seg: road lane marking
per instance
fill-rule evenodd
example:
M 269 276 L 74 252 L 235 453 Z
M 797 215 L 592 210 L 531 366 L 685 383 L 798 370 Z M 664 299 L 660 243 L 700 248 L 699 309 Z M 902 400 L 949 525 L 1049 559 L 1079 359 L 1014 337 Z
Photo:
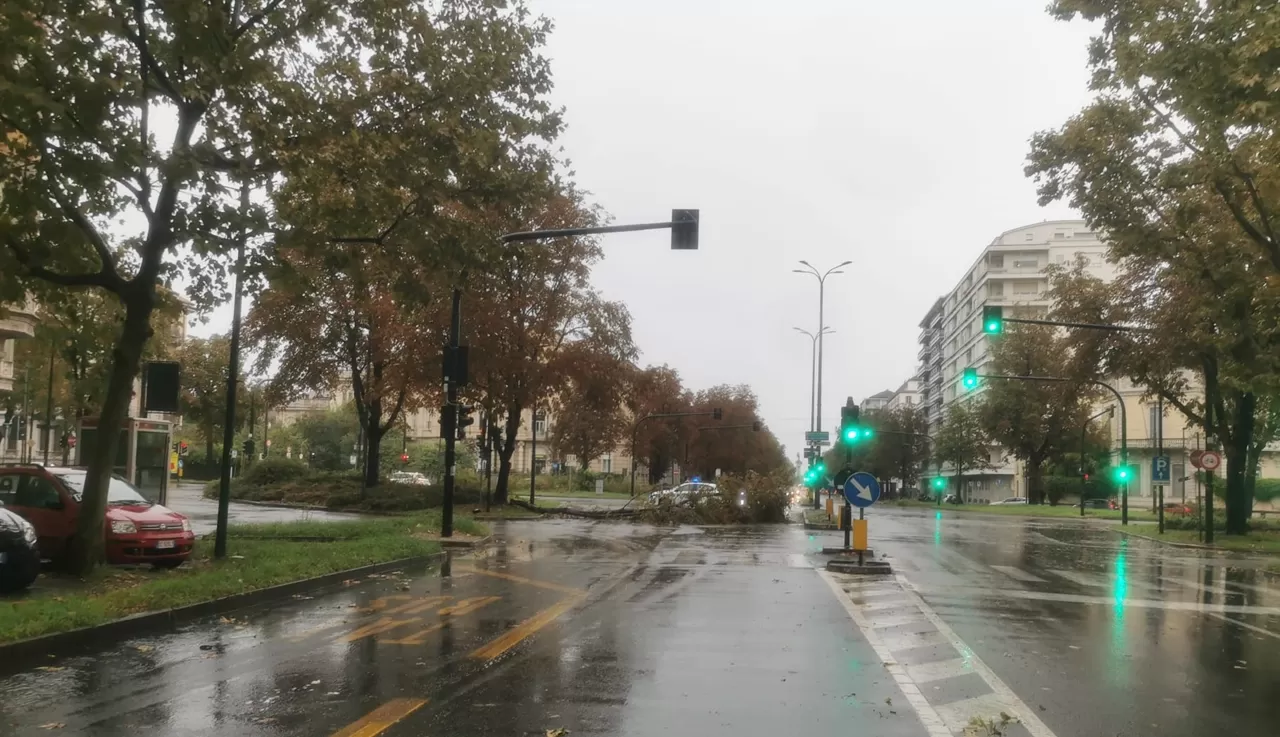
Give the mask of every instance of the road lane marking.
M 533 579 L 506 573 L 471 567 L 459 567 L 454 569 L 456 570 L 516 582 L 536 587 L 568 594 L 581 594 L 586 593 L 581 589 L 552 582 Z
M 1011 707 L 1010 712 L 1019 718 L 1020 722 L 1033 737 L 1056 737 L 1053 731 L 1038 717 L 1036 713 L 1017 696 L 1007 684 L 994 673 L 982 660 L 933 610 L 923 599 L 913 585 L 903 575 L 896 575 L 897 580 L 903 585 L 905 592 L 941 633 L 990 687 L 998 699 L 1008 703 Z
M 387 617 L 382 617 L 377 621 L 356 629 L 338 639 L 343 642 L 353 642 L 362 638 L 375 636 L 402 626 L 421 622 L 421 618 L 394 619 Z
M 1267 615 L 1280 615 L 1280 607 L 1275 607 L 1146 599 L 1126 598 L 1122 604 L 1127 608 L 1147 608 L 1180 611 Z M 1010 598 L 1044 601 L 1113 606 L 1117 603 L 1115 596 L 1100 596 L 1013 590 L 1001 590 L 1001 595 Z M 962 604 L 971 601 L 964 595 L 971 590 L 958 587 L 936 588 L 930 587 L 931 596 L 937 601 L 953 602 Z
M 902 598 L 902 592 L 898 590 L 897 595 L 893 600 L 885 601 L 879 601 L 865 604 L 855 601 L 863 611 L 872 612 L 882 610 L 888 610 L 912 606 L 912 602 Z
M 961 658 L 955 658 L 946 660 L 915 664 L 909 664 L 905 666 L 907 672 L 917 684 L 923 683 L 966 675 L 974 672 L 965 659 Z
M 569 597 L 535 614 L 517 625 L 502 635 L 470 653 L 469 658 L 487 661 L 496 659 L 523 641 L 551 623 L 584 601 L 586 596 L 582 593 Z
M 1067 571 L 1053 570 L 1053 574 L 1072 582 L 1085 587 L 1098 588 L 1109 588 L 1113 586 L 1112 580 L 1103 576 L 1094 575 L 1071 571 Z
M 916 612 L 906 614 L 883 617 L 877 617 L 872 620 L 872 625 L 877 629 L 882 629 L 910 624 L 914 624 L 927 621 L 920 613 Z
M 889 672 L 930 737 L 953 737 L 951 730 L 924 697 L 904 667 L 896 661 L 877 633 L 855 603 L 841 589 L 840 585 L 828 571 L 818 570 L 819 574 L 832 590 L 836 597 Z
M 914 632 L 895 634 L 878 633 L 885 646 L 891 651 L 907 650 L 922 647 L 934 646 L 946 644 L 947 640 L 940 632 L 934 631 Z
M 332 737 L 374 737 L 404 719 L 427 703 L 426 699 L 396 698 L 383 704 L 359 720 L 333 734 Z
M 1008 702 L 1006 698 L 994 693 L 990 693 L 975 697 L 938 705 L 937 711 L 948 727 L 958 734 L 964 732 L 974 718 L 999 722 L 999 715 L 1004 712 L 1013 715 L 1018 707 L 1014 704 Z
M 994 565 L 989 566 L 995 570 L 1011 577 L 1018 581 L 1036 583 L 1046 583 L 1045 579 L 1036 576 L 1012 566 Z
M 1280 634 L 1267 629 L 1238 620 L 1216 612 L 1206 612 L 1206 615 L 1220 620 L 1249 630 L 1257 633 L 1267 635 L 1274 638 L 1280 639 Z

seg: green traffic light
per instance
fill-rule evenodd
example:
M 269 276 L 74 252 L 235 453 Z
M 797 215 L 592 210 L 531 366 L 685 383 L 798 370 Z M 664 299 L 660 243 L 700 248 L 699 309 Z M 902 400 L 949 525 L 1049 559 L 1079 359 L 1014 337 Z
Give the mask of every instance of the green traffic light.
M 931 483 L 934 489 L 940 490 L 945 488 L 946 482 L 944 478 L 939 476 L 934 478 Z
M 1001 323 L 993 320 L 987 322 L 984 329 L 987 334 L 997 334 L 1001 332 Z
M 962 386 L 967 390 L 975 389 L 979 383 L 979 379 L 976 368 L 967 368 L 963 370 L 962 377 Z
M 1117 482 L 1126 482 L 1130 480 L 1131 474 L 1129 467 L 1125 466 L 1115 468 L 1114 477 Z
M 859 435 L 859 431 L 857 427 L 852 427 L 845 430 L 844 436 L 846 441 L 850 442 L 854 442 L 858 439 Z
M 983 307 L 983 331 L 987 334 L 995 335 L 1003 332 L 1003 314 L 1002 307 L 993 305 L 988 305 Z
M 874 433 L 872 428 L 867 427 L 862 429 L 861 433 L 861 437 L 865 440 L 869 440 L 873 437 Z

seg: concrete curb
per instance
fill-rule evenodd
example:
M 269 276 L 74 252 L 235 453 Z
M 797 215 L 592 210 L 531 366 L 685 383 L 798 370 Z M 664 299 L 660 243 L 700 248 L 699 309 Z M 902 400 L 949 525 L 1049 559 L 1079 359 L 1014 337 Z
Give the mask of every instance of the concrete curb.
M 238 499 L 233 498 L 230 503 L 269 508 L 301 510 L 367 516 L 386 516 L 390 517 L 407 515 L 412 512 L 397 512 L 371 511 L 348 508 L 333 508 L 321 505 Z
M 810 530 L 831 531 L 838 531 L 839 529 L 837 525 L 833 524 L 817 524 L 805 522 L 803 525 L 804 529 Z
M 131 615 L 98 625 L 0 644 L 0 659 L 8 660 L 65 651 L 105 638 L 120 638 L 154 634 L 173 630 L 180 624 L 204 617 L 286 599 L 296 594 L 312 592 L 352 578 L 407 567 L 428 566 L 444 558 L 445 552 L 401 559 L 354 568 L 175 608 Z

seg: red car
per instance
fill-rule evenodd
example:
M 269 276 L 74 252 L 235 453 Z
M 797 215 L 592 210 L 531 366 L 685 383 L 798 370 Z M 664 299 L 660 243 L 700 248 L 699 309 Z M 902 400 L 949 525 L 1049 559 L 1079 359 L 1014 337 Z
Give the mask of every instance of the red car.
M 189 518 L 147 500 L 124 479 L 114 476 L 109 481 L 105 536 L 107 562 L 115 564 L 149 563 L 159 567 L 177 567 L 190 557 L 195 541 Z M 75 529 L 86 473 L 82 468 L 47 468 L 36 465 L 0 465 L 0 504 L 25 518 L 36 528 L 41 555 L 56 561 L 64 557 Z

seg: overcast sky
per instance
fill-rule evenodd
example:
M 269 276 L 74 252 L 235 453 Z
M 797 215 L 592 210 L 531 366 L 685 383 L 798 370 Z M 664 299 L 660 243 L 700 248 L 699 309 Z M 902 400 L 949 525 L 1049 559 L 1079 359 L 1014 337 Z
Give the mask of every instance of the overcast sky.
M 822 269 L 849 259 L 854 264 L 828 280 L 825 322 L 837 332 L 826 340 L 822 424 L 830 430 L 847 395 L 855 399 L 898 386 L 917 369 L 917 325 L 934 299 L 953 286 L 987 243 L 1003 231 L 1040 220 L 1076 216 L 1065 206 L 1038 207 L 1033 186 L 1022 172 L 1031 134 L 1058 125 L 1086 103 L 1088 25 L 1055 22 L 1044 12 L 1045 0 L 916 0 L 907 3 L 842 0 L 530 0 L 534 10 L 556 21 L 548 49 L 556 84 L 553 100 L 567 109 L 568 131 L 561 141 L 583 187 L 620 223 L 664 220 L 672 207 L 701 209 L 701 250 L 672 252 L 665 232 L 610 236 L 593 280 L 607 297 L 628 303 L 643 364 L 670 364 L 693 389 L 724 383 L 752 385 L 761 400 L 763 418 L 795 457 L 809 422 L 811 343 L 791 328 L 818 328 L 817 280 L 790 272 L 802 258 Z M 223 309 L 198 334 L 227 329 Z

